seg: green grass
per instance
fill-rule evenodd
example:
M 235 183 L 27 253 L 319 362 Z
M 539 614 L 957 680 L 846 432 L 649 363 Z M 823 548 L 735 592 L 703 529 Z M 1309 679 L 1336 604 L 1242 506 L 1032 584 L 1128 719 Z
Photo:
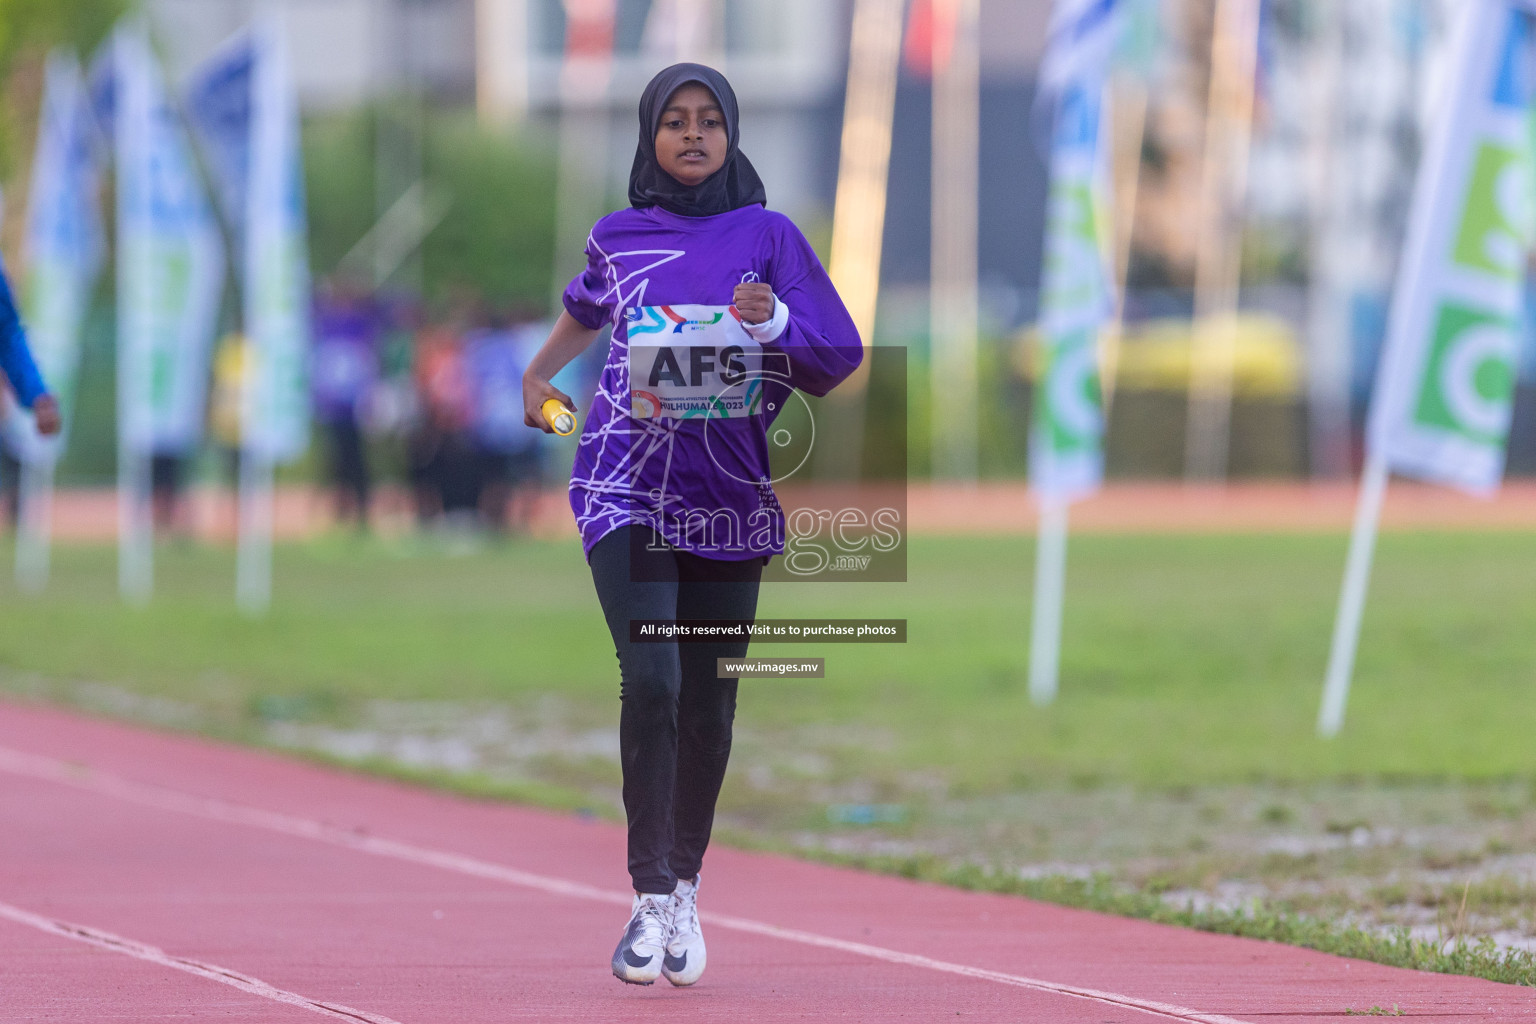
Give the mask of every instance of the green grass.
M 1070 555 L 1060 699 L 1048 710 L 1031 705 L 1025 685 L 1033 545 L 1029 539 L 913 539 L 908 584 L 766 586 L 762 616 L 908 618 L 907 645 L 762 645 L 757 654 L 825 656 L 826 679 L 745 681 L 737 722 L 780 750 L 810 750 L 832 759 L 830 784 L 865 783 L 876 799 L 914 799 L 914 784 L 943 799 L 1002 795 L 1025 788 L 1124 785 L 1179 792 L 1221 784 L 1536 779 L 1536 694 L 1530 690 L 1528 628 L 1536 616 L 1536 534 L 1388 534 L 1382 538 L 1346 729 L 1338 741 L 1317 740 L 1313 730 L 1346 541 L 1332 536 L 1074 537 Z M 612 648 L 576 544 L 517 542 L 456 557 L 431 542 L 338 538 L 278 549 L 276 602 L 269 616 L 251 620 L 234 610 L 232 552 L 172 545 L 157 551 L 157 595 L 146 608 L 125 608 L 115 593 L 115 554 L 107 548 L 60 547 L 49 591 L 37 598 L 18 595 L 0 561 L 0 688 L 67 699 L 94 684 L 195 708 L 192 726 L 258 743 L 274 719 L 345 723 L 371 699 L 533 706 L 551 694 L 581 722 L 616 722 L 617 678 Z M 1270 939 L 1402 966 L 1536 985 L 1534 957 L 1457 937 L 1442 944 L 1337 925 L 1304 907 L 1256 905 L 1242 912 L 1170 907 L 1159 886 L 1106 877 L 1034 879 L 937 858 L 862 859 L 864 867 L 1220 932 Z M 350 766 L 489 797 L 610 813 L 577 778 L 560 775 L 514 780 L 415 768 L 376 758 Z M 728 796 L 736 809 L 760 807 L 760 821 L 821 821 L 823 809 L 805 786 L 741 784 L 739 770 Z M 750 812 L 722 832 L 740 843 L 793 852 L 782 828 L 753 827 Z M 1253 812 L 1273 827 L 1286 826 L 1296 812 L 1274 800 Z
M 1345 732 L 1336 742 L 1316 739 L 1313 728 L 1345 545 L 1338 537 L 1082 537 L 1071 543 L 1060 700 L 1048 710 L 1031 705 L 1025 686 L 1032 550 L 1030 540 L 920 539 L 912 541 L 910 583 L 885 585 L 803 584 L 765 587 L 763 616 L 901 617 L 910 621 L 907 645 L 773 645 L 759 654 L 826 656 L 825 680 L 755 680 L 744 683 L 739 721 L 768 734 L 844 728 L 893 737 L 838 770 L 877 779 L 901 772 L 927 772 L 961 797 L 1034 785 L 1125 783 L 1159 787 L 1265 780 L 1501 778 L 1536 775 L 1536 695 L 1530 690 L 1528 624 L 1536 619 L 1535 534 L 1408 534 L 1383 537 Z M 155 600 L 145 609 L 125 608 L 116 597 L 114 555 L 101 547 L 57 550 L 53 584 L 40 599 L 17 595 L 0 563 L 0 663 L 7 677 L 97 682 L 197 703 L 233 729 L 253 717 L 326 716 L 372 698 L 518 702 L 552 692 L 599 717 L 612 710 L 617 688 L 613 653 L 577 546 L 520 542 L 455 558 L 430 545 L 337 539 L 279 549 L 275 608 L 265 619 L 246 619 L 233 608 L 232 556 L 216 549 L 161 548 Z
M 1536 953 L 1518 949 L 1498 949 L 1491 939 L 1473 941 L 1459 935 L 1436 941 L 1413 938 L 1405 928 L 1386 935 L 1259 903 L 1242 909 L 1204 909 L 1169 904 L 1153 889 L 1129 890 L 1103 875 L 1087 879 L 1058 876 L 1027 878 L 997 874 L 974 867 L 959 867 L 924 858 L 897 859 L 836 857 L 827 859 L 849 866 L 980 891 L 1005 893 L 1053 903 L 1222 934 L 1233 935 L 1305 947 L 1327 953 L 1416 970 L 1475 976 L 1502 983 L 1536 986 Z

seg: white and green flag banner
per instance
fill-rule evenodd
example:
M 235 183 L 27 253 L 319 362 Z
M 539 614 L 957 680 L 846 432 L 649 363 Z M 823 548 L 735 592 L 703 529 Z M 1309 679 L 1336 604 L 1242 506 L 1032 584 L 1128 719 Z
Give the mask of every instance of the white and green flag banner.
M 1104 420 L 1100 395 L 1099 334 L 1113 311 L 1113 287 L 1106 260 L 1107 238 L 1108 148 L 1104 128 L 1105 84 L 1110 57 L 1119 34 L 1117 0 L 1063 0 L 1057 6 L 1040 84 L 1044 102 L 1052 103 L 1050 162 L 1051 169 L 1039 327 L 1040 339 L 1030 451 L 1031 486 L 1039 496 L 1068 501 L 1095 491 L 1102 482 Z
M 74 56 L 57 50 L 48 58 L 37 146 L 32 171 L 26 235 L 27 273 L 23 302 L 30 346 L 44 380 L 59 403 L 67 425 L 74 410 L 82 328 L 103 260 L 103 234 L 98 196 L 100 180 L 96 133 L 79 64 Z M 30 418 L 13 417 L 19 456 L 28 463 L 56 462 L 64 447 L 63 436 L 46 438 L 38 435 Z
M 143 22 L 133 21 L 119 27 L 111 43 L 107 107 L 115 126 L 118 195 L 119 427 L 131 451 L 180 454 L 198 445 L 202 434 L 211 350 L 224 272 L 223 242 L 192 158 L 189 141 L 180 119 L 169 104 Z
M 302 456 L 309 443 L 310 399 L 308 387 L 309 327 L 311 291 L 307 252 L 307 232 L 297 103 L 282 35 L 273 22 L 258 25 L 252 36 L 257 52 L 252 76 L 250 154 L 245 217 L 245 314 L 253 361 L 253 372 L 242 411 L 242 436 L 245 449 L 274 464 Z
M 1536 83 L 1532 4 L 1524 0 L 1473 0 L 1468 5 L 1438 134 L 1425 154 L 1372 410 L 1369 444 L 1393 471 L 1476 493 L 1495 491 L 1503 474 L 1524 319 L 1526 259 L 1536 238 L 1536 161 L 1533 157 L 1532 104 Z

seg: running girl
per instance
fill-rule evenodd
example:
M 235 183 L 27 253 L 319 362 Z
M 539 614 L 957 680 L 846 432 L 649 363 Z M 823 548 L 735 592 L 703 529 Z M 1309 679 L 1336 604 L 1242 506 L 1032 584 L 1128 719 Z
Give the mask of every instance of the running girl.
M 659 73 L 644 90 L 639 107 L 639 142 L 630 179 L 630 207 L 600 219 L 587 243 L 588 267 L 564 292 L 564 311 L 524 377 L 525 422 L 549 432 L 540 408 L 551 397 L 576 406 L 549 381 L 611 323 L 613 339 L 574 464 L 569 493 L 598 595 L 616 649 L 621 675 L 620 743 L 628 834 L 628 865 L 635 894 L 630 919 L 612 959 L 613 974 L 628 983 L 651 984 L 659 975 L 680 986 L 696 983 L 706 964 L 696 908 L 699 874 L 730 749 L 738 680 L 717 678 L 717 658 L 743 658 L 746 639 L 707 643 L 637 642 L 630 625 L 636 620 L 753 620 L 763 565 L 783 548 L 782 511 L 772 489 L 767 430 L 794 388 L 823 396 L 859 366 L 863 348 L 854 325 L 808 242 L 788 218 L 767 210 L 765 188 L 739 146 L 738 100 L 722 74 L 698 64 L 678 64 Z

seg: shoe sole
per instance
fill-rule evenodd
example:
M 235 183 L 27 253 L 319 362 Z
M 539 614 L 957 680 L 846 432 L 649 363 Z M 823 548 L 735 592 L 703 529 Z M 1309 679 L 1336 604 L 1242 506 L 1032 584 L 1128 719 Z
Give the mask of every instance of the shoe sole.
M 613 975 L 619 980 L 627 984 L 643 986 L 653 985 L 660 976 L 659 974 L 646 979 L 644 976 L 634 977 L 629 976 L 626 970 L 622 969 L 616 964 L 613 967 Z
M 614 954 L 611 963 L 612 972 L 617 979 L 627 984 L 646 986 L 653 984 L 662 975 L 660 957 L 653 959 L 653 966 L 643 967 L 636 967 L 629 964 L 623 958 L 623 947 Z

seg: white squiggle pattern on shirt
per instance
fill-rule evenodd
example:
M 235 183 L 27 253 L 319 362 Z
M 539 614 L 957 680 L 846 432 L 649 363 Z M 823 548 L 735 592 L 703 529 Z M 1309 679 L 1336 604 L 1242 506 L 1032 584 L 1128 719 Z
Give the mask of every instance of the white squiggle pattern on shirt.
M 603 275 L 608 287 L 599 300 L 605 303 L 612 297 L 614 334 L 588 422 L 595 420 L 603 402 L 609 403 L 613 411 L 597 430 L 584 433 L 580 444 L 598 448 L 592 476 L 571 476 L 570 492 L 582 502 L 576 510 L 577 524 L 583 536 L 602 536 L 628 524 L 649 524 L 665 535 L 668 505 L 680 505 L 681 498 L 666 494 L 678 420 L 637 419 L 630 414 L 627 330 L 621 340 L 619 334 L 626 308 L 642 306 L 650 280 L 644 276 L 626 292 L 624 288 L 639 276 L 686 255 L 686 250 L 637 250 L 607 254 L 593 235 L 587 245 L 603 260 Z M 665 458 L 659 489 L 642 492 L 634 487 L 644 468 L 654 458 Z M 658 257 L 620 277 L 616 258 Z M 617 462 L 605 470 L 601 453 L 623 452 Z M 605 385 L 611 371 L 616 387 L 610 391 Z

